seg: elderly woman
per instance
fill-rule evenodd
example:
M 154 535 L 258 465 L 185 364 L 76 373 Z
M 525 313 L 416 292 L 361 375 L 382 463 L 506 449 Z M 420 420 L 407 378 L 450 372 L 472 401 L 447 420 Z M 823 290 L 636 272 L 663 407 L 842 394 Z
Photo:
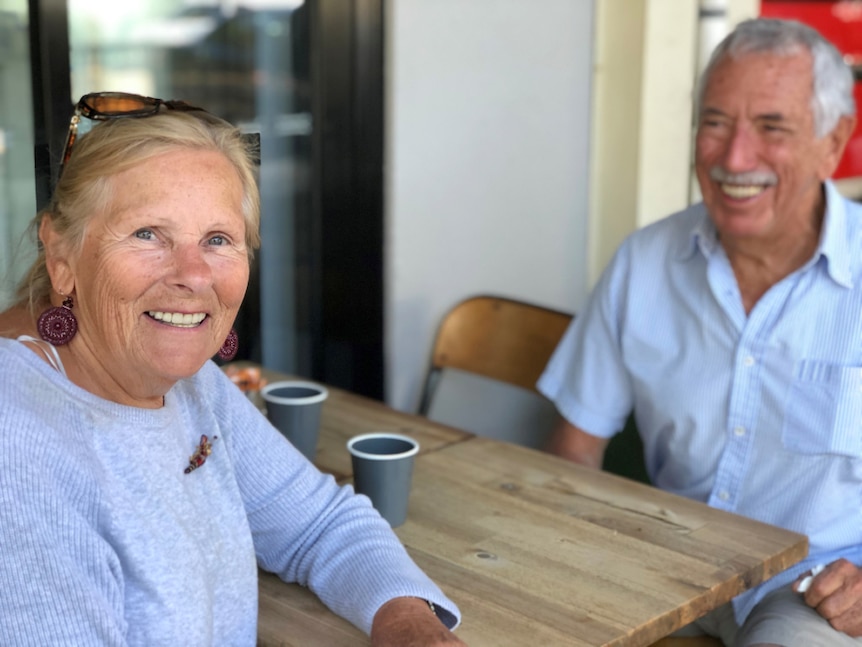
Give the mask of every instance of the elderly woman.
M 247 287 L 251 251 L 258 246 L 258 199 L 251 154 L 235 127 L 189 105 L 106 93 L 83 98 L 75 114 L 104 120 L 76 143 L 72 128 L 61 177 L 50 205 L 36 217 L 40 254 L 20 288 L 17 303 L 0 318 L 0 645 L 255 645 L 258 566 L 311 588 L 330 608 L 370 634 L 374 645 L 463 644 L 449 631 L 459 620 L 457 607 L 421 572 L 367 500 L 319 472 L 269 424 L 209 358 L 219 352 L 229 355 L 237 339 L 230 330 Z

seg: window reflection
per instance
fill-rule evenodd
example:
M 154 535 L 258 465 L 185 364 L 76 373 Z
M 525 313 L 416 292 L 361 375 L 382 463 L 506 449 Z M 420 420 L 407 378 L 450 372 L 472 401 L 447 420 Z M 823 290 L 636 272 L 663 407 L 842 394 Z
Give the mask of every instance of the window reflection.
M 32 249 L 31 245 L 20 243 L 35 212 L 36 206 L 33 172 L 33 128 L 31 94 L 27 0 L 0 0 L 0 309 L 9 304 L 22 273 L 32 261 L 31 256 L 22 256 Z

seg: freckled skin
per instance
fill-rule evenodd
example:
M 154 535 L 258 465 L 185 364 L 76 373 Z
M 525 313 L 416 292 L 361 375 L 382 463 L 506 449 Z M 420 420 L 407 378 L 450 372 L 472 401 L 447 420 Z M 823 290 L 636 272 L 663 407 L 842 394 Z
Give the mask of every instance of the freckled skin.
M 80 333 L 62 350 L 70 378 L 84 388 L 114 401 L 137 406 L 160 407 L 163 395 L 178 379 L 192 375 L 218 350 L 230 330 L 246 290 L 249 273 L 244 221 L 241 210 L 242 186 L 236 171 L 220 153 L 180 149 L 158 156 L 112 178 L 114 199 L 104 213 L 93 214 L 79 255 L 64 253 L 48 223 L 41 229 L 48 253 L 48 265 L 55 288 L 73 294 Z M 194 327 L 174 327 L 150 318 L 149 311 L 207 314 L 202 324 Z

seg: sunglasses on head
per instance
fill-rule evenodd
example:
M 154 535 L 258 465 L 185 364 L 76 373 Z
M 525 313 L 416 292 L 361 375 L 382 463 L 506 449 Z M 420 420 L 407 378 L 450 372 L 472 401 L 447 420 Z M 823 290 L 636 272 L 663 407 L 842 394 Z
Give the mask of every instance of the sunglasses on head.
M 62 174 L 63 169 L 70 158 L 73 146 L 77 138 L 78 128 L 81 116 L 96 121 L 105 121 L 122 118 L 139 118 L 151 116 L 159 113 L 163 106 L 168 110 L 191 111 L 207 112 L 203 109 L 178 100 L 166 100 L 122 92 L 100 92 L 84 95 L 76 105 L 70 123 L 61 161 L 58 177 Z

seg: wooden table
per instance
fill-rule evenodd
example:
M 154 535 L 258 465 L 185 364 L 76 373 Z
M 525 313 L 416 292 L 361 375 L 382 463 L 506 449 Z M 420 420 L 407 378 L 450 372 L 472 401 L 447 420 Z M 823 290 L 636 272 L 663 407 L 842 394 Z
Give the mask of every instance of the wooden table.
M 807 537 L 721 511 L 609 474 L 587 469 L 538 451 L 475 436 L 396 411 L 373 401 L 334 389 L 323 410 L 318 464 L 342 480 L 350 479 L 350 463 L 344 444 L 352 434 L 374 430 L 394 430 L 419 438 L 422 448 L 416 462 L 407 523 L 395 530 L 415 560 L 460 607 L 464 620 L 457 633 L 470 647 L 542 645 L 644 647 L 801 560 L 807 553 Z M 369 645 L 368 638 L 348 623 L 330 612 L 307 590 L 262 573 L 260 584 L 259 646 L 331 647 Z

